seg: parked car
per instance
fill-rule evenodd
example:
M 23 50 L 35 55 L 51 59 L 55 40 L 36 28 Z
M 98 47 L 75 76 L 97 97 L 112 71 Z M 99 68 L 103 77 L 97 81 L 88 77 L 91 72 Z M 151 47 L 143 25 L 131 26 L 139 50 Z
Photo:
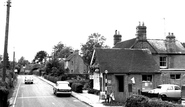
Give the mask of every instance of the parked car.
M 55 95 L 62 94 L 68 94 L 70 97 L 72 92 L 70 85 L 69 87 L 69 82 L 67 81 L 57 81 L 53 88 L 53 92 Z
M 24 84 L 30 83 L 28 84 L 33 84 L 33 77 L 29 75 L 30 76 L 25 76 L 24 82 L 26 83 Z
M 179 99 L 180 97 L 181 99 L 181 90 L 180 86 L 173 84 L 160 84 L 162 85 L 158 85 L 155 89 L 150 90 L 149 93 L 157 93 L 161 95 L 161 97 L 165 98 L 164 97 Z

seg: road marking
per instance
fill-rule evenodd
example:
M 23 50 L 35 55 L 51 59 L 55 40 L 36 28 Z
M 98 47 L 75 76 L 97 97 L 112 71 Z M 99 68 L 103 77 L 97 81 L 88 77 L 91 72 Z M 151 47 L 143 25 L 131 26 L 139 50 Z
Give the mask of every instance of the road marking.
M 75 102 L 79 102 L 81 101 L 74 99 L 76 100 L 72 100 Z
M 19 82 L 18 88 L 16 94 L 13 104 L 13 107 L 15 107 L 16 100 L 18 96 L 19 89 L 21 84 L 21 82 Z
M 38 98 L 46 98 L 55 97 L 53 96 L 31 96 L 25 97 L 21 96 L 23 97 L 18 97 L 18 99 L 25 99 Z

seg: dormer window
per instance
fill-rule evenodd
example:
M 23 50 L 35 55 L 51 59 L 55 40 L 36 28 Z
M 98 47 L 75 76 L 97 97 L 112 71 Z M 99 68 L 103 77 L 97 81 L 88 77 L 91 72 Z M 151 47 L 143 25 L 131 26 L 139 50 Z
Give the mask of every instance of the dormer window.
M 160 56 L 160 68 L 167 68 L 167 57 L 165 56 Z

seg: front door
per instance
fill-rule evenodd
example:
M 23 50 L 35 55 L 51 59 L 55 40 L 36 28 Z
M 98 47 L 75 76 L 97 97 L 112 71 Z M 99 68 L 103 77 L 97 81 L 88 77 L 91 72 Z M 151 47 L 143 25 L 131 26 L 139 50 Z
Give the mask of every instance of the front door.
M 124 85 L 125 87 L 125 83 L 124 79 L 125 75 L 118 75 L 114 76 L 116 77 L 116 96 L 115 97 L 117 101 L 124 102 L 122 101 L 126 100 L 126 95 Z

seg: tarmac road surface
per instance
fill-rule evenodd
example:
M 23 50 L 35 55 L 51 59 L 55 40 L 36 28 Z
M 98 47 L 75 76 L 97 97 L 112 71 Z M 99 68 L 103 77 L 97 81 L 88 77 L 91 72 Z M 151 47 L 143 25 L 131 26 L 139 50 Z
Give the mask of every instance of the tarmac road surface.
M 90 106 L 82 102 L 71 96 L 72 97 L 66 96 L 62 96 L 56 97 L 53 93 L 53 87 L 45 82 L 41 80 L 35 76 L 33 76 L 34 82 L 33 84 L 26 84 L 24 83 L 24 79 L 25 75 L 19 75 L 18 78 L 18 87 L 16 95 L 16 97 L 15 101 L 16 101 L 14 106 L 17 107 L 90 107 Z

